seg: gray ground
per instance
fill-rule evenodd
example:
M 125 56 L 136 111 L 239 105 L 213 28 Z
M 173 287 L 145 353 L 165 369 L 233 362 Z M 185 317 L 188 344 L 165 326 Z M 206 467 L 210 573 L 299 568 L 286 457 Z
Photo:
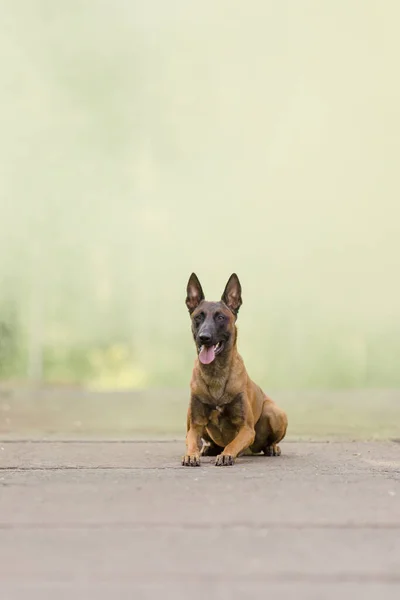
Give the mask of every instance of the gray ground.
M 393 442 L 283 443 L 281 458 L 244 457 L 233 467 L 217 468 L 206 458 L 200 468 L 182 468 L 179 463 L 183 442 L 146 443 L 140 442 L 53 442 L 29 443 L 10 441 L 0 442 L 0 566 L 1 600 L 59 600 L 147 599 L 160 598 L 189 599 L 250 599 L 277 595 L 281 598 L 315 599 L 354 598 L 400 599 L 400 444 Z

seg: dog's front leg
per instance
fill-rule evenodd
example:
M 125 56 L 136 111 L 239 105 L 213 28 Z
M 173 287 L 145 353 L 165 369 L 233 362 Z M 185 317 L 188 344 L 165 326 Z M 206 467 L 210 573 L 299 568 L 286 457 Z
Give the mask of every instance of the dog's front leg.
M 204 407 L 200 401 L 196 397 L 192 397 L 189 408 L 187 419 L 186 454 L 182 459 L 182 466 L 200 466 L 200 442 L 203 435 L 207 420 Z
M 233 465 L 236 458 L 240 453 L 249 447 L 253 443 L 255 436 L 254 426 L 250 423 L 245 423 L 240 429 L 236 437 L 228 444 L 220 455 L 216 459 L 216 466 L 229 466 Z
M 182 459 L 182 466 L 200 466 L 200 450 L 199 443 L 200 439 L 203 434 L 204 430 L 204 426 L 191 423 L 190 427 L 187 433 L 186 440 L 186 445 L 187 449 L 186 454 Z

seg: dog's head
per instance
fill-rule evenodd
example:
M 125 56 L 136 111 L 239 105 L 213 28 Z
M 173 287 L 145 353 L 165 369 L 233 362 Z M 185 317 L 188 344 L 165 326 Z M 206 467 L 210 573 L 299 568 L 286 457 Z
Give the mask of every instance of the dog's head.
M 242 303 L 240 282 L 236 274 L 232 274 L 228 281 L 221 299 L 219 302 L 206 301 L 201 285 L 196 275 L 193 272 L 188 281 L 186 302 L 192 321 L 192 330 L 200 362 L 206 365 L 211 363 L 229 349 L 236 340 L 236 328 L 235 324 L 239 309 Z

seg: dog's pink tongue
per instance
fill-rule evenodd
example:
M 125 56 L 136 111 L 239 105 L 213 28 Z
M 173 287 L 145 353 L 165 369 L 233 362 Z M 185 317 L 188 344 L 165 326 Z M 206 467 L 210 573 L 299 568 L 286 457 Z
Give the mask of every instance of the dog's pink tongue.
M 215 347 L 213 346 L 208 348 L 203 345 L 199 354 L 199 360 L 204 364 L 209 364 L 214 360 L 215 356 Z

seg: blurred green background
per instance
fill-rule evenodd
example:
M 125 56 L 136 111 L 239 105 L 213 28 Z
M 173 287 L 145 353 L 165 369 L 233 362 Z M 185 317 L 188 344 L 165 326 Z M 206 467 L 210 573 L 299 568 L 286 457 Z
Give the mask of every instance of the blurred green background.
M 16 0 L 0 4 L 1 141 L 0 146 L 0 376 L 3 386 L 77 386 L 87 390 L 185 389 L 195 354 L 184 304 L 186 281 L 195 270 L 209 299 L 219 298 L 230 272 L 237 271 L 242 283 L 244 304 L 239 319 L 239 346 L 251 375 L 267 389 L 281 392 L 309 390 L 400 388 L 400 218 L 398 161 L 400 154 L 400 86 L 398 74 L 400 4 L 394 0 L 286 0 L 221 0 L 217 2 L 97 0 Z M 156 396 L 168 407 L 168 394 Z

